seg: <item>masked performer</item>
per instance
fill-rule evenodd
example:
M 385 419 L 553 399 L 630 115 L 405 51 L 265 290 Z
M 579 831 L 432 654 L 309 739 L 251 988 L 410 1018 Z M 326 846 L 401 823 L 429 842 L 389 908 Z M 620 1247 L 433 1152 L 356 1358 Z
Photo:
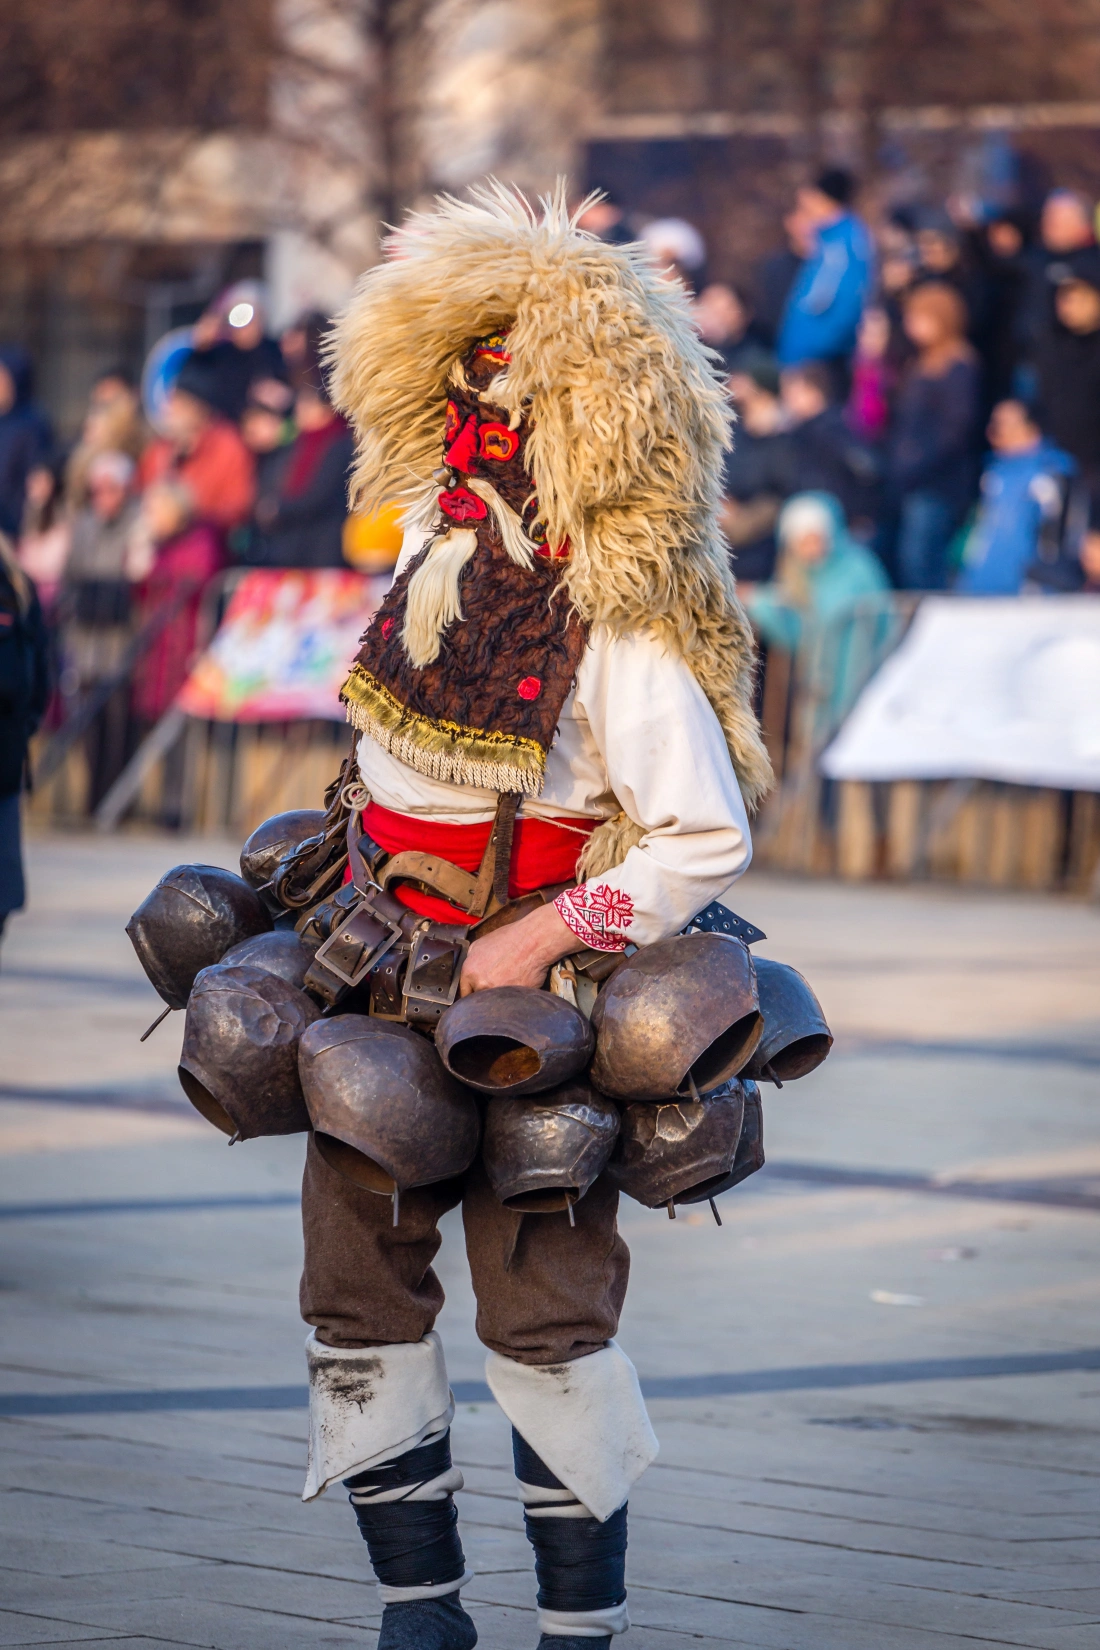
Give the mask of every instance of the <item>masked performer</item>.
M 613 953 L 675 935 L 745 869 L 751 852 L 746 814 L 770 778 L 751 707 L 752 647 L 716 522 L 727 424 L 724 398 L 679 288 L 662 279 L 637 248 L 604 245 L 577 230 L 560 199 L 535 218 L 520 199 L 497 189 L 411 219 L 368 275 L 333 334 L 331 388 L 359 437 L 354 492 L 364 507 L 402 495 L 411 502 L 405 554 L 344 688 L 365 793 L 362 829 L 384 855 L 426 853 L 473 877 L 494 834 L 499 896 L 543 895 L 523 917 L 474 939 L 461 976 L 462 994 L 498 986 L 541 987 L 555 962 L 581 950 Z M 379 1650 L 462 1650 L 477 1638 L 458 1593 L 468 1577 L 456 1527 L 448 1430 L 454 1409 L 435 1321 L 443 1294 L 432 1267 L 441 1215 L 461 1203 L 490 1389 L 513 1427 L 515 1466 L 538 1578 L 543 1650 L 592 1650 L 626 1629 L 626 1502 L 631 1485 L 658 1452 L 632 1365 L 614 1341 L 627 1283 L 628 1251 L 616 1228 L 617 1193 L 603 1176 L 569 1214 L 521 1215 L 499 1203 L 478 1163 L 463 1177 L 403 1194 L 396 1227 L 389 1201 L 339 1176 L 310 1141 L 304 1187 L 305 1263 L 301 1306 L 310 1334 L 311 1454 L 306 1497 L 346 1484 L 386 1601 Z M 450 924 L 485 908 L 407 884 L 400 897 L 415 910 Z

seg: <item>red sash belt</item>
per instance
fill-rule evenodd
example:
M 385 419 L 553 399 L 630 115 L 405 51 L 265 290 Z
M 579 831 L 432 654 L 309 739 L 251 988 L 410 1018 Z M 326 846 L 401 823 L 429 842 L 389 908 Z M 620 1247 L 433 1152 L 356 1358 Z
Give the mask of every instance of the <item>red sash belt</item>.
M 509 896 L 516 898 L 550 884 L 575 881 L 577 859 L 598 820 L 520 817 L 515 826 L 509 878 Z M 362 813 L 363 830 L 390 855 L 411 849 L 438 855 L 461 869 L 475 874 L 480 865 L 492 830 L 492 820 L 463 826 L 391 811 L 372 801 Z M 440 898 L 403 885 L 393 889 L 399 899 L 413 911 L 441 922 L 470 921 L 468 915 Z

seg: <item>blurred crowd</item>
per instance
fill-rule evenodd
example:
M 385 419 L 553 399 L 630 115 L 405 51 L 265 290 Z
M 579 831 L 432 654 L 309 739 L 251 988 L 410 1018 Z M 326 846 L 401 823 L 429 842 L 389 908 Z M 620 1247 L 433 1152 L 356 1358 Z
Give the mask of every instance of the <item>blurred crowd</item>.
M 145 406 L 135 380 L 121 368 L 105 371 L 93 382 L 79 438 L 67 448 L 58 443 L 31 393 L 30 361 L 19 346 L 0 347 L 0 528 L 11 549 L 6 564 L 21 571 L 41 606 L 45 670 L 57 689 L 50 715 L 57 722 L 97 693 L 102 702 L 83 736 L 89 778 L 88 807 L 95 809 L 138 744 L 170 707 L 193 662 L 205 589 L 227 565 L 281 568 L 345 567 L 350 430 L 328 400 L 320 358 L 326 317 L 307 313 L 277 338 L 269 334 L 261 284 L 241 281 L 220 296 L 190 330 L 190 345 L 161 384 L 146 385 Z
M 784 221 L 786 244 L 762 260 L 744 287 L 708 279 L 704 237 L 684 219 L 633 222 L 611 194 L 583 211 L 581 226 L 611 243 L 642 238 L 659 266 L 688 289 L 698 330 L 720 363 L 739 422 L 726 464 L 721 521 L 741 593 L 763 643 L 798 654 L 803 638 L 875 602 L 888 614 L 890 589 L 1008 596 L 1023 592 L 1100 592 L 1100 252 L 1094 203 L 1070 189 L 1054 189 L 1032 213 L 961 205 L 899 207 L 870 225 L 859 212 L 856 179 L 832 167 L 798 190 Z M 142 390 L 125 370 L 103 371 L 93 384 L 78 440 L 62 446 L 32 394 L 31 361 L 19 345 L 0 346 L 0 740 L 18 743 L 44 710 L 52 726 L 81 711 L 91 810 L 103 799 L 138 743 L 168 711 L 190 668 L 203 625 L 204 593 L 223 568 L 391 567 L 401 540 L 395 510 L 367 521 L 346 515 L 352 433 L 328 399 L 321 353 L 327 318 L 306 313 L 276 339 L 268 323 L 263 285 L 246 280 L 222 293 L 191 328 L 171 369 Z M 824 726 L 835 726 L 867 675 L 880 639 L 873 624 L 859 643 L 841 627 L 814 665 Z M 20 780 L 0 772 L 0 814 Z M 17 904 L 0 868 L 0 913 Z
M 1100 590 L 1100 255 L 1095 204 L 1071 189 L 1054 189 L 1035 212 L 981 208 L 961 200 L 895 209 L 872 229 L 856 210 L 857 181 L 844 169 L 830 167 L 796 193 L 784 222 L 787 246 L 764 259 L 744 288 L 706 279 L 706 246 L 695 227 L 681 219 L 656 220 L 639 229 L 655 257 L 691 293 L 698 331 L 721 359 L 739 421 L 726 469 L 723 526 L 743 597 L 765 639 L 786 639 L 799 612 L 828 613 L 876 587 L 986 595 Z M 612 196 L 588 211 L 584 225 L 605 239 L 628 240 L 633 228 Z

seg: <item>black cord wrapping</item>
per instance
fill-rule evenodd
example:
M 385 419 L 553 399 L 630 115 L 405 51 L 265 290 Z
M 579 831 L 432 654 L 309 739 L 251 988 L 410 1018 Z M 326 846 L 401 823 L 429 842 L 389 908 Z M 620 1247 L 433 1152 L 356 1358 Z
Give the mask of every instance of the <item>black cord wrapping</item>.
M 539 1607 L 564 1613 L 613 1608 L 626 1600 L 625 1559 L 627 1544 L 627 1508 L 625 1504 L 602 1523 L 593 1517 L 552 1517 L 524 1515 L 526 1535 L 534 1549 Z M 523 1438 L 513 1429 L 513 1453 L 516 1476 L 524 1484 L 547 1489 L 566 1489 Z
M 451 1493 L 437 1500 L 413 1501 L 399 1499 L 367 1504 L 356 1499 L 355 1492 L 402 1489 L 410 1491 L 447 1471 L 451 1465 L 449 1431 L 441 1438 L 344 1480 L 373 1567 L 380 1584 L 397 1587 L 438 1585 L 461 1578 L 465 1572 L 465 1561 L 457 1528 L 457 1513 Z

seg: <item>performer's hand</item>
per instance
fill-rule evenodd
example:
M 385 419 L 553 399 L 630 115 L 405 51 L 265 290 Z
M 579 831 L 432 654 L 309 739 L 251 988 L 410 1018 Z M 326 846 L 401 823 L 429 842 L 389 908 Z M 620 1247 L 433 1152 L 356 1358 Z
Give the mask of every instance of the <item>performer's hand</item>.
M 552 904 L 547 904 L 514 923 L 500 928 L 473 942 L 462 971 L 460 989 L 462 997 L 481 990 L 504 986 L 541 987 L 552 964 L 574 951 L 583 949 L 583 942 L 576 937 Z

